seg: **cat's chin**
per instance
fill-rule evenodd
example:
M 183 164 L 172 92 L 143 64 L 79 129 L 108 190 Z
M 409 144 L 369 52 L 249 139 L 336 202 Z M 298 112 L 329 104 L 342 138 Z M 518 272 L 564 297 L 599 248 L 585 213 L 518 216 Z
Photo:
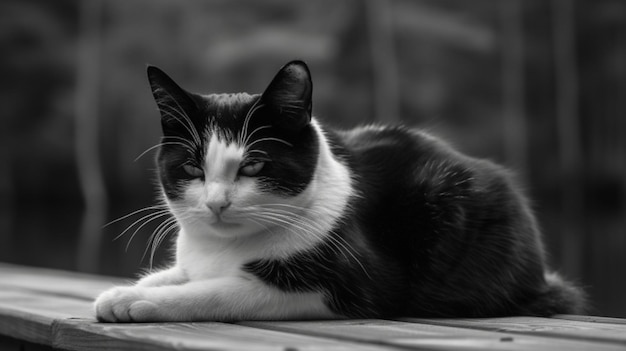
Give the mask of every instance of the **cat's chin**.
M 210 235 L 222 239 L 236 239 L 248 237 L 253 236 L 259 232 L 259 231 L 249 227 L 242 224 L 221 223 L 217 224 L 211 225 Z
M 208 236 L 223 239 L 233 239 L 252 236 L 262 231 L 262 229 L 248 223 L 242 222 L 225 221 L 221 219 L 208 221 L 202 221 L 201 224 L 197 222 L 193 227 L 192 231 L 204 236 L 208 234 Z
M 218 231 L 236 231 L 240 230 L 244 228 L 244 225 L 241 223 L 230 222 L 226 222 L 222 220 L 218 220 L 208 225 L 210 225 L 213 229 L 214 229 Z

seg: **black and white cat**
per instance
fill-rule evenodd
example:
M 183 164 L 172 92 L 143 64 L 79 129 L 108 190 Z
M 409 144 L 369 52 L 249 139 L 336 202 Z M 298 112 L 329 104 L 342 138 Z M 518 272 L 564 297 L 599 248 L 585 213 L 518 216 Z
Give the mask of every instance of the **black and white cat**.
M 370 126 L 347 131 L 333 131 L 312 117 L 312 84 L 308 67 L 299 60 L 283 66 L 262 95 L 236 94 L 197 95 L 185 91 L 156 67 L 148 67 L 149 82 L 161 113 L 163 136 L 157 160 L 163 198 L 178 225 L 175 261 L 166 269 L 145 276 L 133 286 L 112 288 L 99 296 L 94 305 L 99 321 L 116 322 L 281 319 L 373 318 L 405 316 L 438 317 L 480 317 L 514 315 L 545 315 L 582 312 L 584 303 L 581 291 L 547 269 L 539 231 L 526 199 L 506 170 L 489 162 L 462 155 L 437 138 L 416 129 Z

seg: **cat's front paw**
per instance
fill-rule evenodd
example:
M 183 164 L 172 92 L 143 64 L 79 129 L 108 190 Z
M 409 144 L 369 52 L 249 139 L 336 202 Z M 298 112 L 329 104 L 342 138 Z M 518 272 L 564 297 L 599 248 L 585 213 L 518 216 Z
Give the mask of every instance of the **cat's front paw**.
M 146 298 L 144 289 L 139 287 L 116 287 L 102 293 L 95 301 L 95 306 L 96 318 L 101 322 L 143 322 L 154 321 L 158 319 L 157 312 L 159 307 L 155 303 L 150 301 Z

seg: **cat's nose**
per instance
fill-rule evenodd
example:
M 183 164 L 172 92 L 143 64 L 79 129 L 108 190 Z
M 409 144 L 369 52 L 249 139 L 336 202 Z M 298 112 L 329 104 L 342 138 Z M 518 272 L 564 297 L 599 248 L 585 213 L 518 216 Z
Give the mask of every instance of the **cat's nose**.
M 231 203 L 230 201 L 210 201 L 212 202 L 207 202 L 206 205 L 215 215 L 220 214 L 229 207 L 230 207 Z

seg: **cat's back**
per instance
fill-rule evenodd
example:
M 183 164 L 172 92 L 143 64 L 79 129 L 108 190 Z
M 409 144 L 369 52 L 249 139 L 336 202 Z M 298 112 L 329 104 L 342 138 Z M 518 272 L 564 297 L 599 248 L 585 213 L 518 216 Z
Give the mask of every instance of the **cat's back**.
M 480 231 L 494 222 L 487 218 L 495 214 L 511 226 L 519 222 L 529 222 L 530 236 L 535 236 L 536 228 L 525 197 L 512 172 L 488 160 L 471 157 L 458 151 L 442 139 L 421 130 L 404 127 L 377 127 L 370 126 L 359 128 L 339 134 L 347 165 L 351 169 L 361 200 L 357 200 L 354 207 L 368 226 L 380 228 L 385 231 L 391 230 L 411 236 L 415 229 L 430 225 L 437 229 L 444 223 L 436 223 L 443 218 L 449 217 L 449 223 L 457 222 L 456 213 L 462 213 L 461 217 L 472 216 L 471 221 L 457 224 L 467 232 Z
M 356 174 L 371 183 L 380 181 L 390 185 L 414 187 L 417 182 L 424 181 L 422 173 L 430 171 L 454 176 L 463 170 L 472 170 L 478 172 L 483 170 L 496 174 L 505 172 L 499 167 L 488 161 L 472 158 L 460 153 L 442 139 L 421 130 L 402 126 L 379 126 L 371 125 L 356 128 L 348 131 L 338 132 L 335 139 L 340 146 L 336 153 L 341 157 L 344 152 L 344 159 Z
M 366 167 L 376 171 L 384 171 L 399 165 L 407 166 L 416 162 L 425 157 L 435 149 L 434 141 L 421 132 L 404 127 L 393 127 L 369 125 L 338 133 L 338 138 L 341 145 L 349 155 L 350 166 L 358 168 Z
M 519 314 L 546 315 L 577 310 L 566 305 L 579 306 L 582 300 L 573 287 L 546 282 L 543 252 L 538 229 L 526 198 L 511 173 L 505 168 L 487 160 L 470 157 L 457 151 L 441 139 L 419 130 L 401 127 L 364 127 L 337 134 L 347 164 L 352 170 L 360 196 L 352 204 L 352 218 L 361 233 L 388 265 L 393 265 L 393 271 L 402 271 L 415 304 L 410 307 L 415 315 L 450 316 L 457 315 L 474 316 Z M 479 302 L 488 299 L 489 305 Z
M 448 234 L 456 237 L 463 236 L 488 240 L 493 237 L 498 241 L 518 240 L 517 236 L 529 237 L 528 245 L 536 245 L 536 229 L 525 199 L 509 171 L 487 160 L 470 157 L 457 151 L 442 139 L 420 130 L 403 127 L 363 127 L 340 134 L 346 155 L 345 159 L 352 172 L 357 190 L 361 196 L 354 200 L 352 208 L 364 235 L 388 248 L 393 248 L 388 254 L 395 256 L 415 257 L 415 247 L 423 247 L 423 241 L 439 242 Z M 494 227 L 506 227 L 504 234 Z M 524 234 L 519 232 L 519 227 L 527 227 Z
M 363 234 L 374 241 L 381 241 L 382 247 L 391 248 L 390 255 L 398 257 L 399 250 L 408 256 L 415 254 L 409 248 L 417 233 L 421 236 L 426 235 L 424 229 L 428 227 L 435 231 L 438 224 L 433 222 L 432 210 L 440 211 L 446 215 L 454 213 L 448 200 L 459 199 L 478 183 L 494 183 L 477 174 L 483 173 L 490 178 L 496 173 L 482 170 L 491 167 L 491 163 L 467 157 L 456 151 L 444 141 L 421 130 L 404 127 L 366 126 L 336 134 L 337 153 L 350 169 L 358 196 L 352 200 L 352 217 L 356 219 Z

